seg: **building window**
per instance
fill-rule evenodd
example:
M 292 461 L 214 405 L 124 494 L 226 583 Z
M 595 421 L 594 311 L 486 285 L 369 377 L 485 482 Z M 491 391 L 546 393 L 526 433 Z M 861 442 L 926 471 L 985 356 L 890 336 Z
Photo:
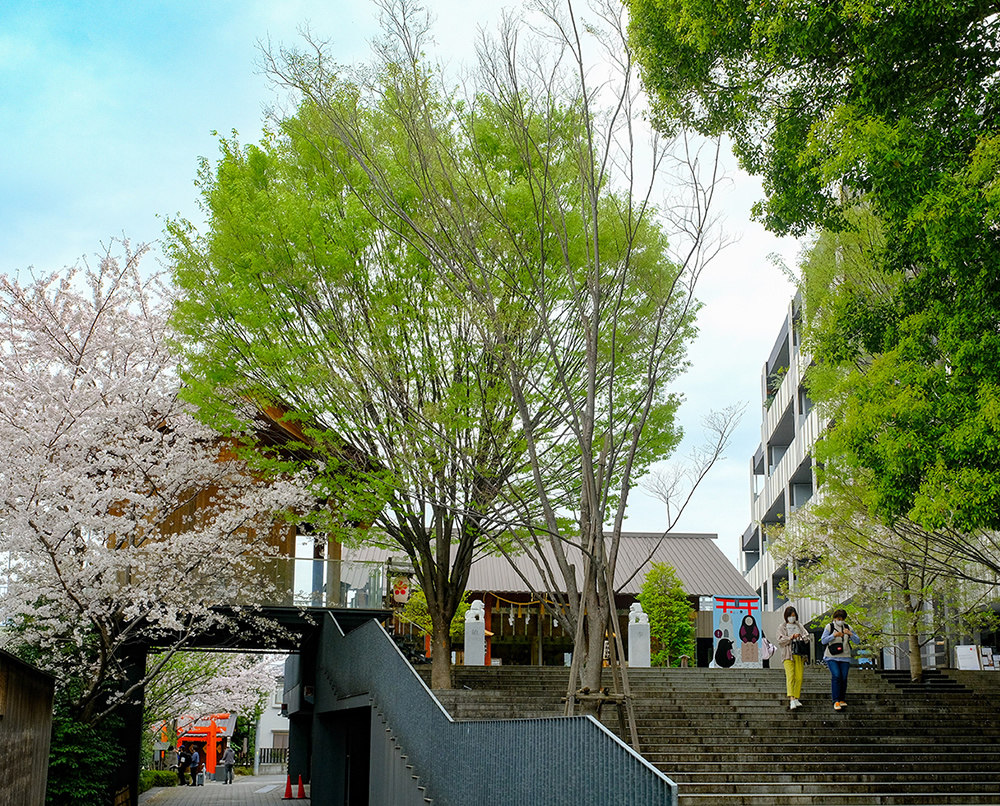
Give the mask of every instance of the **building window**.
M 281 707 L 284 701 L 284 683 L 283 678 L 279 678 L 276 682 L 273 697 L 272 705 L 275 707 Z
M 272 734 L 272 747 L 276 749 L 288 749 L 288 737 L 289 735 L 287 731 L 282 732 L 274 731 Z

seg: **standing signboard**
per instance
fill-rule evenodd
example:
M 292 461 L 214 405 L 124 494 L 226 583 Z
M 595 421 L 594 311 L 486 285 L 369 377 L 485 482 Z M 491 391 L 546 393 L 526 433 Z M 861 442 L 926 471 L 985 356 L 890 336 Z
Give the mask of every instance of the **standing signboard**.
M 713 626 L 714 643 L 713 666 L 721 668 L 761 667 L 760 643 L 761 637 L 760 614 L 760 597 L 725 597 L 715 596 L 714 601 Z
M 960 645 L 955 647 L 956 659 L 956 665 L 959 670 L 982 670 L 979 647 L 975 645 Z

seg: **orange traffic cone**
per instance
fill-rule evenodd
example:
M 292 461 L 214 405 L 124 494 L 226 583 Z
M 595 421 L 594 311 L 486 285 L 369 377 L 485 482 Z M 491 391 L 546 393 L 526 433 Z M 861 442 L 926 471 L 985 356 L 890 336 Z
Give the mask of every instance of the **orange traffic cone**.
M 298 781 L 297 798 L 302 799 L 306 797 L 305 795 L 301 773 L 298 777 Z
M 291 778 L 288 774 L 285 793 L 282 799 L 293 799 Z

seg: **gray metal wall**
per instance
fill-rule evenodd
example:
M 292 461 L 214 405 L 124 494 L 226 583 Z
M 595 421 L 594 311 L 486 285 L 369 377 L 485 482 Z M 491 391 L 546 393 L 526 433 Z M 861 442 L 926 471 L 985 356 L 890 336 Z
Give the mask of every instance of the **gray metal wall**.
M 370 705 L 386 721 L 381 731 L 402 750 L 380 744 L 376 718 L 372 721 L 370 767 L 372 802 L 387 806 L 408 806 L 413 791 L 394 793 L 377 787 L 399 778 L 398 760 L 403 754 L 436 806 L 466 806 L 475 802 L 501 806 L 538 806 L 542 804 L 571 803 L 575 806 L 672 806 L 677 803 L 676 785 L 591 717 L 455 722 L 409 665 L 382 626 L 373 620 L 345 636 L 332 616 L 327 616 L 322 628 L 315 678 L 315 718 L 313 724 L 313 804 L 343 804 L 343 774 L 331 771 L 344 763 L 331 758 L 344 753 L 343 723 L 337 723 L 337 712 Z M 497 765 L 497 758 L 508 758 L 508 763 Z

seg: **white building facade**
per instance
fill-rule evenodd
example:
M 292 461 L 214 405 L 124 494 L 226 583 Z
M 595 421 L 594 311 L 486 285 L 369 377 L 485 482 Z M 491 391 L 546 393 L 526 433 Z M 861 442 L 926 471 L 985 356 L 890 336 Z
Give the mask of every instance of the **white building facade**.
M 257 746 L 254 761 L 254 774 L 282 774 L 287 771 L 289 726 L 289 720 L 283 712 L 284 678 L 279 676 L 275 681 L 274 689 L 270 695 L 257 724 L 256 740 Z
M 780 611 L 789 603 L 781 591 L 785 585 L 794 582 L 794 563 L 778 562 L 769 550 L 768 526 L 784 525 L 790 515 L 812 497 L 816 489 L 815 467 L 812 450 L 819 434 L 819 423 L 816 411 L 803 383 L 803 377 L 811 359 L 800 350 L 800 301 L 798 295 L 791 302 L 772 349 L 763 367 L 761 379 L 761 441 L 751 460 L 751 523 L 741 538 L 740 571 L 761 598 L 763 613 Z M 803 621 L 808 621 L 828 609 L 822 602 L 796 599 L 793 603 Z

